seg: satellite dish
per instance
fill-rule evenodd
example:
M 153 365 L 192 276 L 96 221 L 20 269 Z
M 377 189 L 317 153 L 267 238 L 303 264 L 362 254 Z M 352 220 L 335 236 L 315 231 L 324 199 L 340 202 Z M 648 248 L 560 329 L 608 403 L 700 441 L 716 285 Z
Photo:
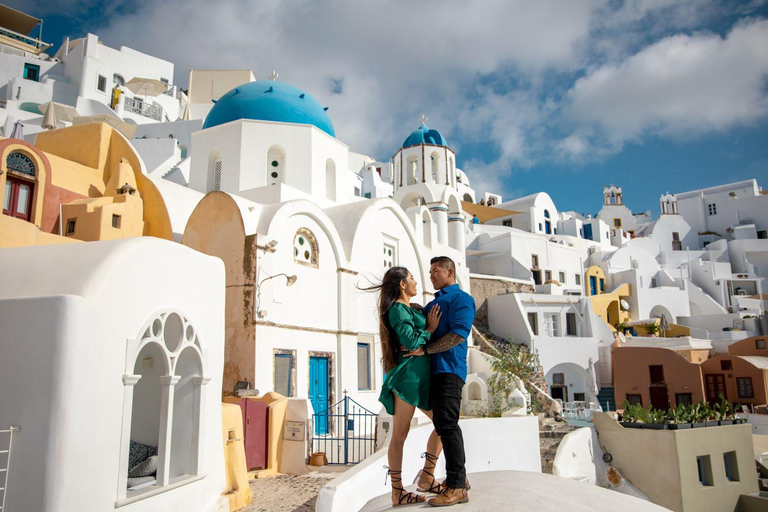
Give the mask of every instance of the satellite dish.
M 626 300 L 622 299 L 621 298 L 620 303 L 621 308 L 623 311 L 627 311 L 630 309 L 630 305 L 629 304 Z

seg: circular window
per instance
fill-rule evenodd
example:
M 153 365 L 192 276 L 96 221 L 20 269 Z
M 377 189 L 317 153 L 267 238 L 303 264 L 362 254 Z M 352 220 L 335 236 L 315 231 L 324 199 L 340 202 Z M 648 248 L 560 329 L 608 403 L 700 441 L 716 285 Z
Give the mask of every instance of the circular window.
M 299 236 L 298 239 L 299 244 L 302 245 L 303 245 L 305 241 L 303 237 L 301 236 Z
M 277 160 L 273 160 L 271 163 L 272 167 L 277 167 L 279 166 L 279 162 Z
M 278 178 L 278 173 L 276 172 L 272 172 L 271 175 L 272 178 Z

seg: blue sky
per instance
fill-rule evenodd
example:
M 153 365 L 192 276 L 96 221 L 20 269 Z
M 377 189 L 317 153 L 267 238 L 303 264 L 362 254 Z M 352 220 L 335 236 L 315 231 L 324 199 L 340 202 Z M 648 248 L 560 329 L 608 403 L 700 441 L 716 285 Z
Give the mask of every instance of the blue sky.
M 440 130 L 457 153 L 457 162 L 478 190 L 498 191 L 507 199 L 542 191 L 550 193 L 559 209 L 595 213 L 601 206 L 603 184 L 622 184 L 626 203 L 635 213 L 650 209 L 657 216 L 659 195 L 752 178 L 768 188 L 768 5 L 766 1 L 664 0 L 529 2 L 508 0 L 355 2 L 348 0 L 287 1 L 269 0 L 165 0 L 103 3 L 92 0 L 13 1 L 9 5 L 44 19 L 44 39 L 58 46 L 64 37 L 96 33 L 109 47 L 127 46 L 176 63 L 175 83 L 186 86 L 189 69 L 252 69 L 257 78 L 265 78 L 276 68 L 282 80 L 307 90 L 328 107 L 339 138 L 353 150 L 387 160 L 416 126 L 422 111 L 429 116 L 428 126 Z

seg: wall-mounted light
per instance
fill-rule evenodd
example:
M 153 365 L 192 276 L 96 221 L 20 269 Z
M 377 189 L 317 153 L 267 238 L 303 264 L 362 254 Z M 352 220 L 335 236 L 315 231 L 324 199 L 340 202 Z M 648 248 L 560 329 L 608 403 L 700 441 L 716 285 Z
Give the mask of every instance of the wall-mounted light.
M 278 241 L 274 240 L 272 240 L 263 245 L 258 245 L 257 243 L 256 248 L 259 249 L 263 250 L 266 252 L 272 253 L 276 251 L 275 247 L 278 243 Z
M 260 300 L 261 288 L 262 284 L 267 281 L 280 276 L 284 276 L 286 279 L 286 286 L 290 287 L 291 286 L 296 283 L 297 279 L 298 279 L 296 275 L 288 275 L 284 273 L 279 273 L 274 275 L 266 277 L 257 284 L 256 289 L 256 309 L 258 318 L 263 318 L 267 316 L 267 311 L 259 309 L 260 304 Z

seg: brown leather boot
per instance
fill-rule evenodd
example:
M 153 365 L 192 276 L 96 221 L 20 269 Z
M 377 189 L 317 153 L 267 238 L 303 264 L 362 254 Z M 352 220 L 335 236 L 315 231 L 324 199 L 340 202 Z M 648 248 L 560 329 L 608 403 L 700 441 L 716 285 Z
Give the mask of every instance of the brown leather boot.
M 428 500 L 427 503 L 432 506 L 450 506 L 459 503 L 467 503 L 469 500 L 467 489 L 461 488 L 454 488 L 448 487 L 444 492 L 439 495 Z

